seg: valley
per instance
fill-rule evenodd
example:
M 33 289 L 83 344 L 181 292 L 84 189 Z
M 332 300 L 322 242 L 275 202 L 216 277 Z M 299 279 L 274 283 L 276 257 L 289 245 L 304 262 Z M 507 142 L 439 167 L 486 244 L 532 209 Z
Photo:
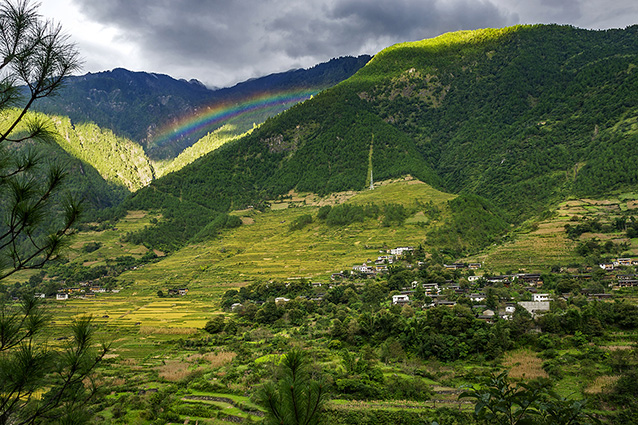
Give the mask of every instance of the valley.
M 292 193 L 274 201 L 263 212 L 252 208 L 230 213 L 243 219 L 240 227 L 223 231 L 218 239 L 185 247 L 166 256 L 161 251 L 152 261 L 129 269 L 118 276 L 117 293 L 72 293 L 67 301 L 47 300 L 47 308 L 56 319 L 49 338 L 64 338 L 66 326 L 75 318 L 90 314 L 100 330 L 99 338 L 111 342 L 111 349 L 98 375 L 111 394 L 102 399 L 100 417 L 143 423 L 145 405 L 156 402 L 176 417 L 214 424 L 240 420 L 259 420 L 261 408 L 243 394 L 250 394 L 261 373 L 268 373 L 279 353 L 296 344 L 313 344 L 317 362 L 331 370 L 335 381 L 360 372 L 348 371 L 342 350 L 361 344 L 376 353 L 368 365 L 381 374 L 368 383 L 368 391 L 380 391 L 374 382 L 393 382 L 417 392 L 402 394 L 400 400 L 370 401 L 364 393 L 328 402 L 325 414 L 340 421 L 364 417 L 371 421 L 391 417 L 408 424 L 425 418 L 464 421 L 473 405 L 457 397 L 476 374 L 507 368 L 512 379 L 552 378 L 556 390 L 565 397 L 603 397 L 618 379 L 620 369 L 603 359 L 625 358 L 631 351 L 636 331 L 621 330 L 578 336 L 586 340 L 544 340 L 545 352 L 514 344 L 500 356 L 441 351 L 428 361 L 407 355 L 397 327 L 386 344 L 360 340 L 366 314 L 376 311 L 375 303 L 395 315 L 395 321 L 422 319 L 434 313 L 454 312 L 458 320 L 481 314 L 468 300 L 472 291 L 486 292 L 498 308 L 528 297 L 520 284 L 471 284 L 465 291 L 455 293 L 440 283 L 445 299 L 455 302 L 455 308 L 441 306 L 418 313 L 418 300 L 402 307 L 392 306 L 392 295 L 400 292 L 387 287 L 409 269 L 403 260 L 387 275 L 380 274 L 374 279 L 359 276 L 340 282 L 331 280 L 331 274 L 343 271 L 347 277 L 353 267 L 381 255 L 380 251 L 395 246 L 424 246 L 426 267 L 413 264 L 416 281 L 462 282 L 474 274 L 486 276 L 508 273 L 541 273 L 544 292 L 563 280 L 580 305 L 600 305 L 600 301 L 586 301 L 579 289 L 588 286 L 568 279 L 571 274 L 590 273 L 616 301 L 636 303 L 636 289 L 612 289 L 610 278 L 618 273 L 631 273 L 631 267 L 605 273 L 594 263 L 576 253 L 576 244 L 599 237 L 602 241 L 627 242 L 622 233 L 608 230 L 619 217 L 630 217 L 638 198 L 628 192 L 609 200 L 575 199 L 558 205 L 548 218 L 528 225 L 527 231 L 511 230 L 504 242 L 463 259 L 442 255 L 435 262 L 429 254 L 438 250 L 427 244 L 427 230 L 441 226 L 449 214 L 447 203 L 456 198 L 408 176 L 404 179 L 378 182 L 374 190 L 352 191 L 326 196 Z M 66 252 L 70 263 L 95 268 L 126 256 L 141 259 L 150 252 L 146 247 L 120 241 L 121 234 L 138 230 L 163 219 L 157 212 L 131 212 L 104 230 L 79 232 Z M 278 319 L 254 319 L 251 326 L 244 313 L 229 312 L 227 294 L 268 284 L 275 284 L 274 294 L 287 297 L 293 285 L 305 295 L 290 301 L 304 312 L 300 322 L 284 304 L 275 307 L 284 314 Z M 307 214 L 314 216 L 324 206 L 388 204 L 401 204 L 412 211 L 401 225 L 383 226 L 380 217 L 334 228 L 316 217 L 299 230 L 291 230 L 292 223 Z M 567 238 L 564 225 L 598 220 L 605 233 L 583 233 L 575 240 Z M 446 271 L 442 263 L 479 262 L 482 268 Z M 218 317 L 223 327 L 211 333 L 202 330 Z M 632 240 L 621 255 L 634 256 L 637 248 Z M 186 295 L 168 295 L 171 288 L 187 288 Z M 86 253 L 86 245 L 98 242 L 99 249 Z M 479 326 L 485 330 L 503 327 L 499 323 Z M 378 285 L 376 302 L 371 299 L 373 285 Z M 565 301 L 556 301 L 556 308 L 569 308 Z M 434 217 L 425 213 L 435 207 L 440 210 Z M 11 279 L 18 283 L 33 271 Z M 101 278 L 88 285 L 99 288 Z M 334 328 L 343 321 L 343 332 Z M 521 326 L 527 318 L 514 319 Z M 401 281 L 408 283 L 413 279 L 403 276 Z M 323 301 L 308 301 L 318 295 Z
M 41 150 L 44 163 L 29 159 L 31 145 L 3 151 L 18 178 L 5 171 L 0 204 L 7 215 L 2 267 L 19 269 L 0 284 L 3 318 L 29 317 L 18 326 L 19 337 L 59 353 L 80 338 L 70 330 L 78 323 L 90 323 L 91 348 L 102 351 L 97 365 L 76 387 L 95 393 L 86 407 L 96 424 L 253 423 L 268 417 L 269 408 L 297 398 L 286 389 L 302 387 L 309 404 L 318 390 L 317 408 L 326 424 L 491 424 L 498 420 L 546 425 L 635 424 L 638 356 L 638 179 L 635 166 L 638 111 L 638 26 L 600 32 L 559 25 L 523 25 L 449 33 L 430 39 L 391 46 L 372 57 L 340 58 L 315 67 L 251 80 L 228 89 L 208 90 L 197 82 L 121 69 L 71 78 L 59 104 L 48 98 L 39 112 L 29 113 L 16 131 L 18 139 L 40 122 L 58 136 Z M 64 209 L 67 194 L 82 200 L 82 213 L 65 232 L 45 233 L 78 211 Z M 14 260 L 30 242 L 38 254 L 25 263 Z M 55 161 L 65 164 L 66 176 L 45 175 Z M 4 107 L 2 123 L 14 121 L 20 112 Z M 46 323 L 37 339 L 25 328 Z M 38 191 L 36 182 L 52 180 L 53 189 Z M 30 227 L 32 216 L 45 222 L 35 232 Z M 43 309 L 28 310 L 33 294 Z M 51 251 L 39 248 L 47 236 L 53 243 Z M 521 422 L 511 420 L 511 411 L 520 413 Z M 297 372 L 286 369 L 298 359 Z M 64 178 L 66 190 L 56 191 Z

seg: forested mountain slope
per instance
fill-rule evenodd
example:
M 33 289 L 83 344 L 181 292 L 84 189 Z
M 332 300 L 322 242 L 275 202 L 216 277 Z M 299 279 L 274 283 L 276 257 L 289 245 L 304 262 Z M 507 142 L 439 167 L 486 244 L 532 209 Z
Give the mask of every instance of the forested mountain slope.
M 376 180 L 411 174 L 446 191 L 479 194 L 509 212 L 513 221 L 543 210 L 548 204 L 571 193 L 597 194 L 636 182 L 636 170 L 629 165 L 638 155 L 636 139 L 638 108 L 638 26 L 623 30 L 591 31 L 565 26 L 539 25 L 449 33 L 433 39 L 396 45 L 381 52 L 352 78 L 270 120 L 243 139 L 225 147 L 181 170 L 155 182 L 128 203 L 132 208 L 150 192 L 169 194 L 219 211 L 242 207 L 295 189 L 323 193 L 347 189 L 361 189 L 367 185 L 370 163 Z
M 207 134 L 226 124 L 233 124 L 237 135 L 243 133 L 253 126 L 286 109 L 300 100 L 298 96 L 283 98 L 271 103 L 267 107 L 244 111 L 241 118 L 230 116 L 208 123 L 187 134 L 178 133 L 176 137 L 167 138 L 163 135 L 173 127 L 177 128 L 190 117 L 215 113 L 219 109 L 229 108 L 259 96 L 264 98 L 283 92 L 302 92 L 306 97 L 332 86 L 349 77 L 369 61 L 370 56 L 365 55 L 358 57 L 343 57 L 306 69 L 295 70 L 254 79 L 221 90 L 210 90 L 198 81 L 176 80 L 166 75 L 143 72 L 134 72 L 119 68 L 113 70 L 68 78 L 64 87 L 56 97 L 41 100 L 36 106 L 37 110 L 51 114 L 69 116 L 74 123 L 93 122 L 103 128 L 112 130 L 117 136 L 130 139 L 142 145 L 148 156 L 155 160 L 173 158 Z

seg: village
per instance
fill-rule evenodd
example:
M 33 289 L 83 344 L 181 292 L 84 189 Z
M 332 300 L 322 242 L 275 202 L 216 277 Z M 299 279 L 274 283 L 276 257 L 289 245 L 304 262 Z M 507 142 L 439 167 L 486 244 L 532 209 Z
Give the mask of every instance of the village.
M 458 304 L 464 304 L 471 308 L 477 318 L 490 323 L 497 319 L 510 320 L 517 307 L 524 309 L 533 317 L 540 313 L 549 311 L 551 301 L 565 301 L 576 295 L 572 292 L 559 293 L 543 289 L 543 276 L 539 273 L 518 273 L 503 275 L 494 275 L 487 273 L 481 273 L 483 267 L 481 263 L 458 263 L 442 264 L 442 268 L 450 272 L 455 278 L 432 282 L 413 280 L 409 285 L 388 293 L 388 301 L 393 305 L 424 309 L 440 306 L 453 307 Z M 317 302 L 323 301 L 324 291 L 338 285 L 351 284 L 359 288 L 363 287 L 367 281 L 387 278 L 393 267 L 403 267 L 417 270 L 427 266 L 424 261 L 412 261 L 412 254 L 416 248 L 409 246 L 404 246 L 380 251 L 376 259 L 352 266 L 350 270 L 345 270 L 331 274 L 329 283 L 307 281 L 316 293 L 310 300 Z M 626 269 L 638 266 L 638 259 L 626 258 L 618 258 L 609 262 L 601 263 L 597 272 L 590 267 L 586 268 L 588 273 L 569 274 L 561 273 L 562 277 L 582 282 L 590 281 L 595 274 L 605 282 L 605 291 L 594 292 L 584 289 L 580 292 L 589 300 L 613 300 L 612 291 L 628 287 L 638 286 L 638 275 L 625 273 Z M 73 298 L 91 299 L 100 294 L 119 293 L 121 289 L 102 287 L 98 280 L 81 282 L 76 286 L 62 288 L 54 297 L 58 302 Z M 156 291 L 159 297 L 183 297 L 189 293 L 187 286 Z M 494 296 L 494 288 L 511 288 L 515 286 L 517 297 L 505 296 Z M 289 302 L 290 298 L 276 297 L 274 301 L 278 304 Z M 241 307 L 241 304 L 233 304 L 231 310 Z M 45 298 L 45 294 L 39 293 L 35 297 Z

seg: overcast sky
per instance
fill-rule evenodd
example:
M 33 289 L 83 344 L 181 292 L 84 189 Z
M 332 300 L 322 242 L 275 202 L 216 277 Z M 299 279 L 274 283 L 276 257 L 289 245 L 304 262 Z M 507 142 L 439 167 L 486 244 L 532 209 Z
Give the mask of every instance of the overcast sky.
M 167 74 L 176 78 L 197 79 L 210 86 L 224 87 L 251 78 L 302 67 L 306 68 L 335 57 L 347 55 L 373 54 L 394 43 L 429 38 L 451 31 L 532 23 L 558 23 L 593 29 L 621 28 L 638 23 L 638 1 L 634 0 L 40 0 L 42 15 L 59 23 L 77 44 L 84 61 L 83 73 L 102 71 L 122 67 L 132 70 Z

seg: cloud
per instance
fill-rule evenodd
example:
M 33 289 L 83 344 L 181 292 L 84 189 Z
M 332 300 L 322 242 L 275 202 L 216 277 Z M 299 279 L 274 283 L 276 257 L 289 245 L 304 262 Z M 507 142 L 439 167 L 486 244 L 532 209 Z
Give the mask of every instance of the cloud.
M 516 23 L 518 17 L 490 1 L 454 0 L 399 0 L 383 1 L 351 0 L 318 0 L 307 2 L 284 0 L 192 0 L 176 2 L 172 0 L 113 0 L 97 2 L 93 0 L 72 0 L 86 17 L 102 24 L 117 28 L 121 43 L 135 44 L 143 62 L 149 65 L 148 71 L 168 69 L 183 73 L 181 77 L 202 79 L 206 83 L 225 85 L 253 77 L 303 66 L 307 67 L 337 56 L 367 53 L 373 54 L 394 43 L 431 37 L 447 31 L 488 27 L 500 27 Z

